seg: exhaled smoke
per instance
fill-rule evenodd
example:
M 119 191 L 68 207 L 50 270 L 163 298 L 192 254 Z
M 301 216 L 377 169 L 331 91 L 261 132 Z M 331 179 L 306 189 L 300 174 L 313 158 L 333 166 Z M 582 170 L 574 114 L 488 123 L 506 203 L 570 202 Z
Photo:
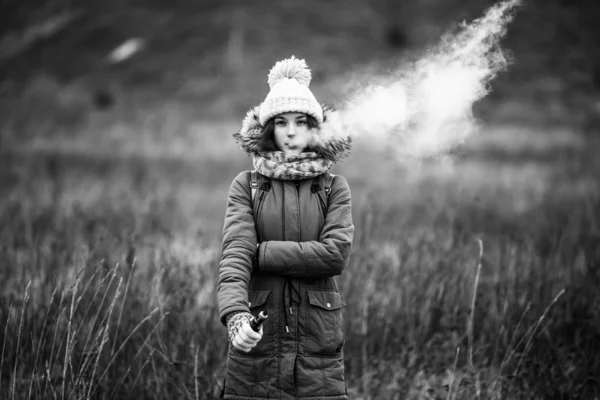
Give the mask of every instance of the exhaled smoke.
M 443 154 L 462 142 L 476 130 L 477 125 L 472 113 L 473 104 L 488 94 L 490 81 L 507 66 L 507 60 L 499 44 L 513 15 L 513 10 L 520 4 L 520 0 L 508 0 L 491 7 L 482 18 L 461 26 L 458 33 L 446 35 L 439 44 L 418 61 L 408 66 L 402 66 L 394 73 L 379 79 L 379 83 L 366 85 L 355 91 L 341 110 L 343 119 L 354 135 L 365 136 L 370 139 L 384 139 L 386 144 L 395 148 L 399 153 L 416 157 L 434 156 Z

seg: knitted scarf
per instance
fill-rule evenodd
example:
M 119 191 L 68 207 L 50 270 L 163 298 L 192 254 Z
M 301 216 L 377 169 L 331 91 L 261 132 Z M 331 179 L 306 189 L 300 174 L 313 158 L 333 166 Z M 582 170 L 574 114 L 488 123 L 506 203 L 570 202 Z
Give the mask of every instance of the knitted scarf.
M 315 133 L 310 147 L 312 151 L 303 153 L 297 156 L 286 154 L 280 151 L 266 152 L 261 151 L 262 129 L 259 119 L 259 106 L 249 110 L 243 121 L 241 129 L 233 135 L 239 147 L 251 155 L 254 167 L 258 172 L 270 178 L 285 180 L 308 179 L 326 172 L 336 163 L 342 160 L 350 154 L 351 138 L 345 130 L 339 114 L 323 105 L 323 122 Z
M 334 162 L 330 160 L 326 159 L 314 152 L 307 152 L 296 155 L 288 154 L 281 151 L 273 151 L 271 152 L 258 152 L 252 154 L 253 165 L 257 172 L 270 178 L 284 180 L 293 180 L 313 178 L 326 172 L 333 166 Z

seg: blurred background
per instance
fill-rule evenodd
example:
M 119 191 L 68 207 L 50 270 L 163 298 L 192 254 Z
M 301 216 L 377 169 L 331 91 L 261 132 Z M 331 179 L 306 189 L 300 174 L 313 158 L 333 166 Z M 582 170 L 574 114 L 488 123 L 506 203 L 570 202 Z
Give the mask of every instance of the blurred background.
M 222 222 L 229 185 L 238 172 L 252 168 L 249 157 L 237 149 L 232 137 L 248 109 L 260 103 L 268 93 L 267 74 L 275 62 L 293 55 L 305 59 L 313 71 L 312 90 L 320 101 L 334 105 L 344 102 L 344 86 L 356 76 L 377 79 L 424 55 L 446 32 L 482 16 L 494 0 L 348 0 L 344 1 L 138 0 L 70 1 L 4 0 L 0 5 L 0 282 L 0 398 L 213 398 L 219 393 L 225 365 L 226 331 L 217 321 L 216 292 Z M 355 140 L 352 157 L 332 170 L 347 177 L 352 191 L 356 234 L 351 263 L 338 281 L 347 302 L 346 370 L 349 393 L 353 399 L 600 399 L 600 197 L 598 152 L 600 148 L 600 3 L 594 0 L 528 0 L 519 7 L 500 44 L 510 59 L 509 67 L 489 83 L 490 94 L 472 106 L 479 128 L 449 161 L 438 159 L 401 159 L 363 137 Z

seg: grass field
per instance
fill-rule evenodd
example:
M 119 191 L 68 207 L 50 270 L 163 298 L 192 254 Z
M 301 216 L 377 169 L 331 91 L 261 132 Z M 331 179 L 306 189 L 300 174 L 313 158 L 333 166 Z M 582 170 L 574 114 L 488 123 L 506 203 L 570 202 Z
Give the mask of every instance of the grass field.
M 199 56 L 207 49 L 227 55 L 227 8 L 219 8 L 213 15 L 215 43 L 196 42 L 197 49 L 186 42 L 178 55 L 149 54 L 120 70 L 63 80 L 56 77 L 69 66 L 58 63 L 54 73 L 36 71 L 26 79 L 12 75 L 3 83 L 2 112 L 0 164 L 0 399 L 214 398 L 221 388 L 226 351 L 226 329 L 218 324 L 215 293 L 220 255 L 220 234 L 229 184 L 238 171 L 251 168 L 248 157 L 237 150 L 230 134 L 238 128 L 245 109 L 261 100 L 267 88 L 254 77 L 264 75 L 275 58 L 299 50 L 326 72 L 315 81 L 315 91 L 330 100 L 345 65 L 361 65 L 361 59 L 394 60 L 399 56 L 374 43 L 379 34 L 374 26 L 348 49 L 344 29 L 355 34 L 369 24 L 351 12 L 339 14 L 339 26 L 322 20 L 310 45 L 300 40 L 284 48 L 279 37 L 264 32 L 281 29 L 278 22 L 247 25 L 244 71 L 216 73 L 224 58 Z M 354 399 L 600 399 L 600 166 L 596 155 L 599 148 L 597 98 L 579 70 L 560 75 L 560 62 L 548 66 L 544 73 L 531 74 L 549 54 L 529 54 L 516 35 L 507 45 L 515 44 L 515 69 L 499 77 L 497 90 L 477 107 L 483 123 L 481 132 L 469 141 L 455 162 L 400 160 L 364 138 L 355 141 L 353 155 L 333 171 L 347 176 L 352 192 L 356 234 L 350 263 L 338 281 L 347 302 L 347 340 L 345 350 L 348 391 Z M 112 80 L 117 103 L 110 110 L 94 110 L 89 93 Z M 148 27 L 157 29 L 173 20 L 139 11 Z M 425 42 L 443 26 L 430 23 L 416 28 Z M 49 45 L 61 57 L 75 38 Z M 181 17 L 175 25 L 184 32 L 195 21 Z M 319 10 L 326 16 L 335 15 L 337 2 Z M 287 11 L 317 18 L 302 7 Z M 526 31 L 527 19 L 515 26 L 515 34 Z M 340 33 L 333 41 L 322 41 L 335 28 Z M 166 51 L 171 41 L 152 42 Z M 534 8 L 528 7 L 522 15 L 532 17 Z M 294 24 L 288 34 L 304 31 Z M 81 64 L 96 53 L 82 55 Z M 178 86 L 172 83 L 182 79 L 189 84 Z M 473 10 L 454 15 L 472 16 Z M 207 22 L 196 29 L 211 29 Z

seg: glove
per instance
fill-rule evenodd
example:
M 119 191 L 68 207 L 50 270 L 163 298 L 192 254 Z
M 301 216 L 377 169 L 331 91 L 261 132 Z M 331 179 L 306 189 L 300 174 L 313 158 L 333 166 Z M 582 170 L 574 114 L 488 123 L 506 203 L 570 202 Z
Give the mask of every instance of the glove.
M 252 317 L 251 313 L 239 312 L 227 317 L 228 334 L 230 343 L 237 349 L 245 352 L 249 352 L 259 342 L 262 337 L 263 331 L 261 326 L 259 332 L 255 332 L 250 326 L 250 321 Z

